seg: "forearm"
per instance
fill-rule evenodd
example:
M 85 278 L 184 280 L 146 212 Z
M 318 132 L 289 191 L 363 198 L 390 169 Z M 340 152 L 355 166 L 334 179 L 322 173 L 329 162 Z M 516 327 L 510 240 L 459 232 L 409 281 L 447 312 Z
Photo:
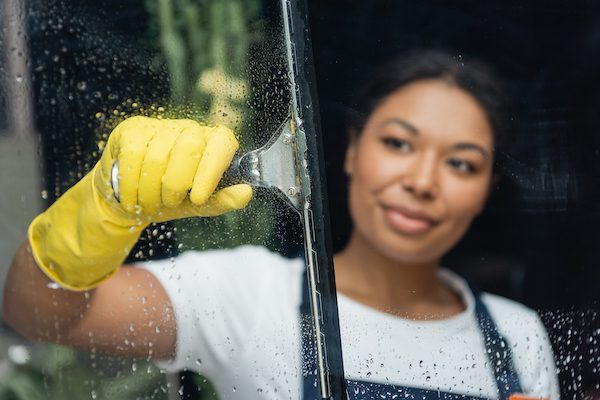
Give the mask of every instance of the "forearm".
M 96 289 L 89 291 L 72 291 L 61 288 L 47 277 L 36 264 L 27 241 L 18 250 L 8 274 L 4 290 L 3 309 L 4 319 L 20 333 L 31 340 L 63 344 L 83 349 L 94 349 L 119 356 L 142 357 L 169 357 L 174 351 L 176 330 L 174 314 L 167 294 L 153 276 L 143 269 L 124 268 Z
M 68 339 L 68 334 L 81 320 L 91 296 L 91 292 L 78 292 L 62 289 L 42 272 L 32 256 L 28 241 L 25 241 L 18 250 L 14 258 L 5 283 L 3 303 L 3 318 L 20 333 L 31 340 L 44 341 L 63 343 Z

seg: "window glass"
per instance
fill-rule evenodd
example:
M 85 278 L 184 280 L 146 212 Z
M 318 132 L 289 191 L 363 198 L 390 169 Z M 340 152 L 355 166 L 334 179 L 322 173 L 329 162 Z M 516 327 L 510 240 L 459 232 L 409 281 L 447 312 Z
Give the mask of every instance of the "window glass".
M 471 300 L 463 298 L 466 289 L 456 275 L 465 277 L 486 293 L 482 298 L 510 349 L 524 391 L 535 397 L 559 398 L 553 382 L 559 382 L 561 398 L 596 398 L 600 393 L 598 333 L 598 282 L 596 225 L 598 194 L 598 92 L 600 9 L 590 2 L 454 2 L 366 1 L 349 4 L 336 1 L 310 2 L 311 25 L 327 162 L 341 333 L 346 377 L 355 381 L 349 392 L 370 398 L 401 395 L 411 388 L 498 398 L 491 359 L 487 356 Z M 483 212 L 477 216 L 462 240 L 443 251 L 431 245 L 429 254 L 418 254 L 417 249 L 461 211 L 453 206 L 467 206 L 476 196 L 468 185 L 474 176 L 456 172 L 470 170 L 464 159 L 478 167 L 480 154 L 448 151 L 447 142 L 475 132 L 457 129 L 468 103 L 444 103 L 443 92 L 457 87 L 477 98 L 478 77 L 456 83 L 449 71 L 437 76 L 430 57 L 426 67 L 412 59 L 384 81 L 378 80 L 373 70 L 396 57 L 422 51 L 444 52 L 453 70 L 466 71 L 476 58 L 496 72 L 510 97 L 510 107 L 500 111 L 512 140 L 495 154 L 498 165 L 490 182 L 491 190 Z M 415 85 L 394 103 L 372 97 L 366 107 L 357 94 L 361 82 L 378 82 L 369 94 L 381 93 L 420 68 L 422 81 L 435 78 L 446 83 L 437 88 Z M 434 290 L 423 290 L 424 275 L 413 268 L 425 268 L 433 260 L 452 272 L 432 281 L 443 286 Z M 359 233 L 359 243 L 372 251 L 360 266 L 343 256 Z M 369 107 L 401 122 L 378 130 L 369 125 Z M 389 272 L 375 256 L 382 255 L 402 271 Z M 354 134 L 353 154 L 340 151 Z M 346 207 L 348 189 L 355 204 Z M 463 188 L 452 195 L 453 183 Z M 427 88 L 430 97 L 416 96 Z M 453 111 L 444 119 L 444 106 Z M 367 128 L 356 123 L 366 118 Z
M 325 149 L 329 206 L 335 263 L 344 364 L 349 398 L 424 398 L 427 394 L 495 399 L 519 391 L 535 398 L 595 398 L 600 395 L 600 360 L 595 228 L 598 172 L 598 20 L 600 9 L 589 1 L 532 3 L 467 1 L 462 3 L 365 1 L 353 3 L 326 0 L 308 2 L 315 70 Z M 101 157 L 111 130 L 125 118 L 141 115 L 158 119 L 189 118 L 204 124 L 225 124 L 235 131 L 243 152 L 262 146 L 290 115 L 290 100 L 280 2 L 263 0 L 91 1 L 81 4 L 59 0 L 4 0 L 0 6 L 0 185 L 3 281 L 9 262 L 33 218 L 81 180 Z M 147 356 L 135 358 L 108 355 L 94 347 L 95 331 L 89 331 L 88 352 L 71 347 L 28 342 L 3 322 L 0 333 L 0 399 L 118 398 L 131 399 L 302 398 L 301 393 L 317 389 L 309 332 L 300 328 L 297 311 L 303 306 L 304 267 L 301 224 L 297 213 L 271 190 L 256 189 L 248 208 L 218 217 L 181 219 L 150 225 L 128 256 L 125 274 L 144 269 L 154 275 L 171 300 L 178 323 L 175 360 L 154 364 Z M 118 352 L 140 346 L 134 325 L 126 325 L 128 333 L 111 341 Z M 167 318 L 149 321 L 158 335 Z M 132 299 L 146 313 L 148 297 Z M 381 67 L 395 60 L 395 67 L 382 76 Z
M 3 172 L 2 225 L 10 240 L 0 246 L 4 274 L 33 217 L 58 199 L 85 176 L 101 158 L 111 131 L 123 120 L 139 115 L 162 120 L 188 118 L 205 125 L 223 124 L 233 129 L 240 144 L 240 154 L 263 146 L 290 117 L 290 96 L 281 11 L 279 1 L 200 1 L 122 1 L 102 0 L 87 2 L 9 0 L 2 4 L 2 62 L 0 66 L 0 137 Z M 78 351 L 71 347 L 27 342 L 7 324 L 2 325 L 0 399 L 54 399 L 77 398 L 108 399 L 199 399 L 267 397 L 279 396 L 298 397 L 302 371 L 298 354 L 300 329 L 297 311 L 304 269 L 302 235 L 298 213 L 271 190 L 256 188 L 249 206 L 242 210 L 213 218 L 189 218 L 149 225 L 127 258 L 124 272 L 145 267 L 161 282 L 171 300 L 178 323 L 176 360 L 155 365 L 149 356 L 134 359 L 105 354 L 93 346 L 96 331 L 90 330 L 89 351 Z M 130 324 L 131 337 L 114 337 L 114 348 L 119 350 L 136 347 L 136 327 Z M 148 321 L 159 333 L 164 321 Z M 142 297 L 132 300 L 143 307 L 149 299 Z M 115 309 L 108 318 L 119 314 Z

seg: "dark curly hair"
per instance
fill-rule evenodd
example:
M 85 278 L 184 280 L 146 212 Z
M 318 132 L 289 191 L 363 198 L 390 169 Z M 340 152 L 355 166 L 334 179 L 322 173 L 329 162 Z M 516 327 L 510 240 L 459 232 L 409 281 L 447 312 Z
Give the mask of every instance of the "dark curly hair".
M 508 97 L 500 81 L 487 65 L 479 61 L 453 56 L 445 52 L 429 50 L 430 51 L 415 51 L 398 56 L 382 66 L 367 77 L 364 84 L 358 90 L 347 114 L 348 131 L 358 135 L 362 131 L 367 120 L 376 107 L 391 93 L 408 84 L 422 79 L 437 79 L 445 81 L 471 94 L 478 102 L 484 110 L 486 114 L 494 135 L 495 170 L 497 170 L 499 159 L 498 155 L 503 154 L 508 146 L 510 115 Z

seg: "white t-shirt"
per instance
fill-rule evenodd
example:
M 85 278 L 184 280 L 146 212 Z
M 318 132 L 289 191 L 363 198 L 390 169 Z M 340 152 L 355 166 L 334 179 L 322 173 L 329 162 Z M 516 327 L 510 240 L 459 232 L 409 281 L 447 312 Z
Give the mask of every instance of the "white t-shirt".
M 245 246 L 233 250 L 221 251 L 187 252 L 172 260 L 155 261 L 142 265 L 157 277 L 170 297 L 177 320 L 177 345 L 175 358 L 158 364 L 170 371 L 188 369 L 202 374 L 210 379 L 223 399 L 302 399 L 302 366 L 299 312 L 304 264 L 302 259 L 288 259 L 261 247 Z M 464 312 L 444 320 L 420 321 L 403 319 L 365 306 L 339 293 L 338 302 L 345 374 L 347 379 L 415 387 L 492 398 L 497 395 L 496 382 L 488 362 L 482 337 L 474 312 L 474 299 L 464 280 L 447 270 L 440 269 L 440 275 L 461 297 L 467 308 Z M 481 298 L 512 349 L 515 366 L 526 394 L 557 399 L 559 395 L 556 367 L 548 337 L 537 314 L 519 303 L 491 294 L 483 294 Z

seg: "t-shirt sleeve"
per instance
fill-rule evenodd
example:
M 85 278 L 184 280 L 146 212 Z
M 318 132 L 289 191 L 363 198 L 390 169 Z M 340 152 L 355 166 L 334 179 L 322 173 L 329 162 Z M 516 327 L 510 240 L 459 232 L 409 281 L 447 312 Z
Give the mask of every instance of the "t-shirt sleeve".
M 261 298 L 266 292 L 272 275 L 266 272 L 280 261 L 282 257 L 261 247 L 253 246 L 244 246 L 230 250 L 219 250 L 199 252 L 189 251 L 173 259 L 142 263 L 137 266 L 149 270 L 161 283 L 169 297 L 175 313 L 177 330 L 176 353 L 172 359 L 157 362 L 158 366 L 170 372 L 188 369 L 210 376 L 234 364 L 247 344 L 247 336 L 259 318 Z
M 558 377 L 558 371 L 549 338 L 543 323 L 536 312 L 518 303 L 500 297 L 487 294 L 484 299 L 502 335 L 506 337 L 512 350 L 514 363 L 521 382 L 522 388 L 526 395 L 548 398 L 552 400 L 558 400 L 560 396 Z

